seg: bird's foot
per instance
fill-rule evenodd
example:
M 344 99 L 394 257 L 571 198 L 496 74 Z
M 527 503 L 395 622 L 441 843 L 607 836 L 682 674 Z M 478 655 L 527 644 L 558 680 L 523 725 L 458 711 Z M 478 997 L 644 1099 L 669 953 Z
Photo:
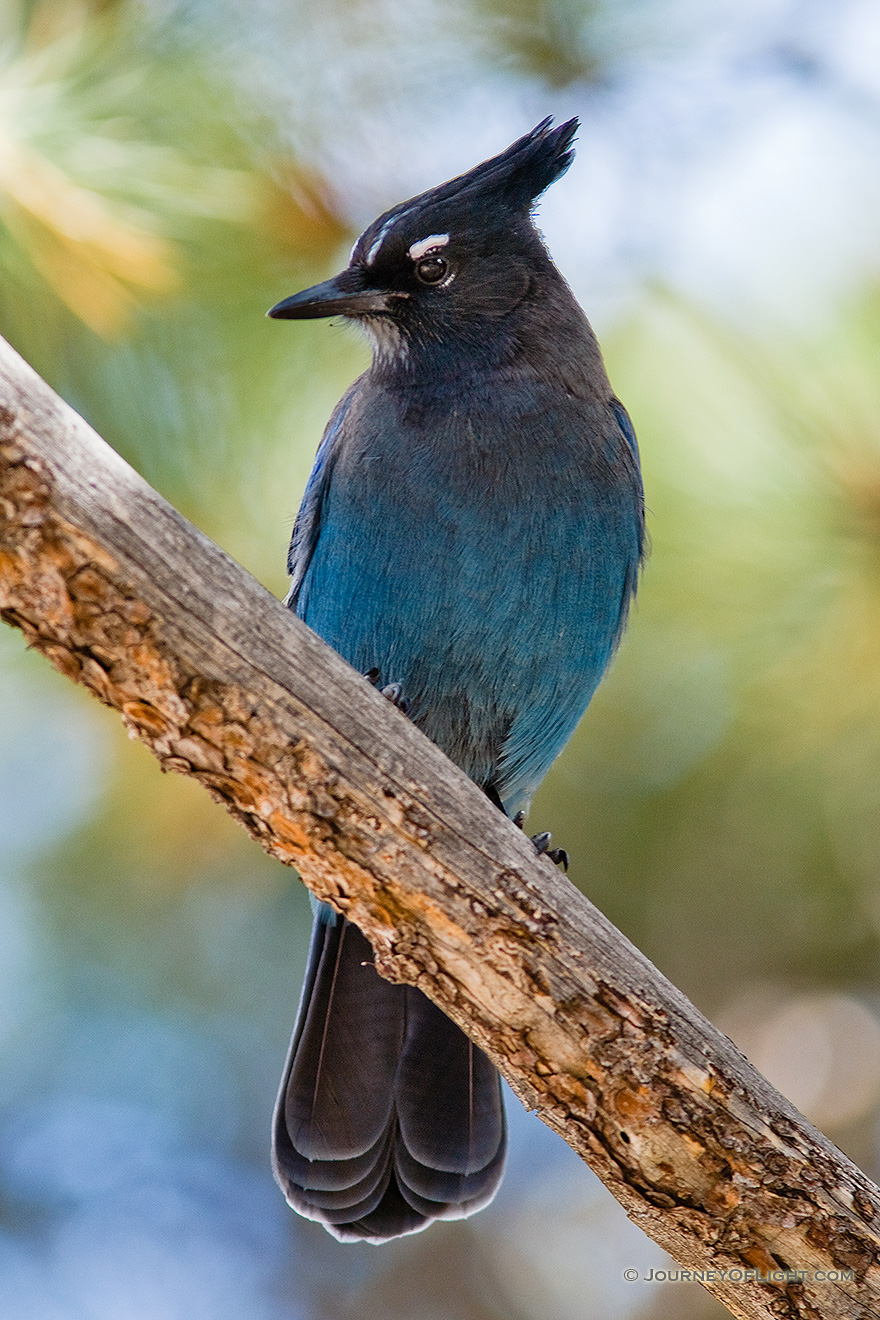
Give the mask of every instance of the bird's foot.
M 385 686 L 380 690 L 382 695 L 404 714 L 406 714 L 408 709 L 409 703 L 408 699 L 403 695 L 402 686 L 398 681 Z
M 554 864 L 561 865 L 567 873 L 569 865 L 569 858 L 565 849 L 560 848 L 550 849 L 551 836 L 550 832 L 543 832 L 531 837 L 531 841 L 535 847 L 538 855 L 547 856 Z M 497 790 L 490 784 L 484 791 L 491 801 L 503 812 L 504 808 Z M 514 825 L 522 831 L 526 815 L 525 810 L 521 809 L 511 818 Z
M 547 831 L 531 836 L 531 841 L 535 847 L 538 854 L 546 857 L 551 860 L 554 864 L 559 865 L 567 872 L 569 864 L 569 858 L 565 849 L 561 848 L 550 849 L 551 833 Z M 522 821 L 515 821 L 522 829 Z
M 402 685 L 398 682 L 386 685 L 379 689 L 380 693 L 405 715 L 407 713 L 409 702 L 402 692 Z M 378 686 L 380 675 L 379 667 L 374 667 L 364 673 L 363 677 L 374 687 Z

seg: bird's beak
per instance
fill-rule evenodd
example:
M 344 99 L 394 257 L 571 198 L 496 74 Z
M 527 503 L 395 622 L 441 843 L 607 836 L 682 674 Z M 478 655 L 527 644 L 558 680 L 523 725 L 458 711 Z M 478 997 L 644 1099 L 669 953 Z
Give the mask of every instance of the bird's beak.
M 279 302 L 268 311 L 268 317 L 279 319 L 310 319 L 340 315 L 356 317 L 373 315 L 388 311 L 393 297 L 399 296 L 368 287 L 363 270 L 357 267 L 349 267 L 334 278 L 300 292 Z

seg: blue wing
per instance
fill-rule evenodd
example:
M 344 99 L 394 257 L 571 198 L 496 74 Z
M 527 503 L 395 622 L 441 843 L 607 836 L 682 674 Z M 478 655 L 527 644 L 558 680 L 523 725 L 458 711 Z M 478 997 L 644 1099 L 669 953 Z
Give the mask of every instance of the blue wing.
M 295 521 L 287 561 L 287 569 L 292 579 L 284 603 L 299 614 L 298 606 L 301 590 L 319 539 L 324 506 L 330 487 L 344 420 L 358 382 L 354 383 L 340 401 L 333 413 L 322 437 Z
M 612 397 L 609 402 L 610 408 L 616 419 L 621 432 L 628 445 L 631 454 L 637 465 L 639 461 L 639 449 L 636 434 L 630 417 L 625 407 L 616 397 Z

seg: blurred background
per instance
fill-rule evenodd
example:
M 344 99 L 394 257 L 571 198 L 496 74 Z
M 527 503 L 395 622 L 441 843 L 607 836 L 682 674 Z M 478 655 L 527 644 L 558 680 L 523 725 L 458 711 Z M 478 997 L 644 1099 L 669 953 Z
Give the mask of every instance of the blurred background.
M 174 504 L 280 595 L 290 527 L 322 428 L 337 397 L 368 361 L 365 344 L 339 324 L 267 322 L 267 306 L 345 265 L 351 240 L 379 211 L 496 153 L 547 114 L 582 117 L 576 163 L 543 202 L 538 223 L 601 336 L 613 382 L 641 436 L 653 549 L 631 625 L 612 673 L 534 803 L 530 822 L 572 853 L 571 877 L 818 1124 L 876 1179 L 880 1166 L 880 12 L 871 0 L 228 0 L 0 0 L 0 332 Z M 298 996 L 309 926 L 307 896 L 293 873 L 268 860 L 193 783 L 165 776 L 110 715 L 0 630 L 0 1311 L 6 1320 L 328 1320 L 423 1317 L 427 1320 L 705 1320 L 725 1313 L 697 1287 L 623 1282 L 622 1271 L 667 1265 L 570 1150 L 511 1100 L 511 1169 L 497 1202 L 480 1216 L 383 1247 L 343 1246 L 287 1210 L 268 1173 L 268 1123 Z

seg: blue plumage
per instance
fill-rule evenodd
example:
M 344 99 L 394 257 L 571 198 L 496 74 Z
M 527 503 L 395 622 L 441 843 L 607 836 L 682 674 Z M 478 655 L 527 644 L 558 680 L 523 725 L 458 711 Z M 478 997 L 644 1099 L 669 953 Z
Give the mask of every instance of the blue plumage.
M 522 809 L 573 731 L 612 656 L 636 585 L 643 544 L 643 503 L 635 436 L 625 409 L 612 394 L 592 330 L 531 224 L 533 199 L 569 164 L 576 121 L 551 130 L 548 120 L 498 158 L 381 216 L 356 243 L 350 267 L 334 280 L 282 302 L 270 314 L 286 318 L 341 314 L 357 319 L 374 338 L 374 365 L 342 398 L 325 433 L 295 526 L 289 559 L 291 608 L 361 672 L 378 669 L 380 686 L 400 683 L 411 719 L 511 815 Z M 319 922 L 298 1024 L 276 1114 L 275 1171 L 295 1208 L 323 1221 L 339 1236 L 379 1240 L 479 1208 L 493 1193 L 503 1167 L 503 1121 L 497 1077 L 477 1050 L 417 992 L 384 984 L 360 954 L 369 948 L 347 922 Z M 375 1069 L 356 1041 L 382 1025 Z M 384 1121 L 359 1132 L 356 1115 L 369 1111 Z M 427 1107 L 434 1113 L 425 1138 L 414 1139 Z M 352 1013 L 363 1025 L 357 1040 L 347 1030 Z M 458 1151 L 465 1130 L 470 1156 Z

